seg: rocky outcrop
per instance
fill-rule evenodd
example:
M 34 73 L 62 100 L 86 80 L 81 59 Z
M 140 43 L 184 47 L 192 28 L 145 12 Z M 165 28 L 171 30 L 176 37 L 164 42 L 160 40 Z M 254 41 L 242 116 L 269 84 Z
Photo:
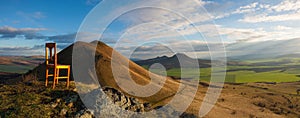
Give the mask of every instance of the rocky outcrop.
M 143 103 L 136 99 L 132 97 L 128 97 L 124 95 L 124 94 L 117 90 L 112 88 L 107 87 L 103 89 L 103 90 L 113 103 L 118 106 L 123 110 L 128 110 L 136 112 L 144 112 L 148 110 L 150 110 L 150 105 L 151 107 L 150 103 Z
M 196 116 L 192 114 L 184 113 L 182 113 L 182 114 L 171 107 L 157 107 L 153 109 L 151 104 L 142 102 L 137 99 L 133 97 L 129 97 L 125 95 L 121 92 L 113 88 L 106 87 L 102 89 L 96 89 L 92 91 L 83 97 L 83 103 L 85 103 L 86 107 L 90 110 L 95 117 L 117 117 L 121 118 L 126 117 L 174 117 L 178 116 L 186 118 L 195 118 Z

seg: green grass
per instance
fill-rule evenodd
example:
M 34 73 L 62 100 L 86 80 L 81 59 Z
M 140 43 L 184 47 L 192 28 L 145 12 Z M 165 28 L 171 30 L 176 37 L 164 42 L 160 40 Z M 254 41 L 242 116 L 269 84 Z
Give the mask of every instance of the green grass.
M 15 73 L 24 73 L 31 69 L 35 68 L 34 67 L 32 64 L 32 66 L 28 66 L 16 65 L 0 65 L 0 72 L 4 72 Z
M 300 75 L 300 69 L 293 69 L 283 72 L 279 71 L 281 70 L 264 72 L 257 73 L 253 71 L 239 71 L 227 72 L 225 82 L 235 83 L 239 83 L 258 82 L 285 82 L 300 81 L 300 77 L 297 77 L 297 71 Z M 188 69 L 186 70 L 184 78 L 200 79 L 202 81 L 210 81 L 211 77 L 211 68 L 200 68 L 198 73 L 197 69 Z M 170 76 L 174 76 L 180 78 L 181 76 L 181 70 L 178 68 L 174 69 L 171 69 L 167 71 L 167 75 Z M 154 70 L 154 73 L 160 74 L 160 72 L 155 72 Z M 199 78 L 199 73 L 200 71 L 200 76 Z
M 276 59 L 269 59 L 251 60 L 243 61 L 243 62 L 248 64 L 249 65 L 239 66 L 227 66 L 227 70 L 225 82 L 241 83 L 256 82 L 287 82 L 300 81 L 300 58 L 280 58 Z M 199 72 L 195 69 L 190 69 L 185 72 L 185 74 L 184 78 L 188 78 L 199 79 L 202 81 L 210 81 L 211 77 L 211 68 L 202 68 L 198 71 L 200 71 L 200 78 L 199 76 Z M 174 68 L 176 69 L 171 69 L 167 71 L 167 75 L 170 76 L 174 76 L 180 78 L 181 74 L 181 70 L 178 68 Z M 270 65 L 260 66 L 259 66 L 254 63 L 265 63 Z M 276 62 L 277 64 L 273 65 L 271 65 L 271 64 L 275 62 Z M 285 62 L 281 64 L 278 64 L 277 62 Z M 228 71 L 228 70 L 232 70 L 233 71 Z
M 290 68 L 292 69 L 288 69 L 284 72 L 290 74 L 300 75 L 300 68 Z M 300 66 L 299 65 L 299 67 L 300 67 Z
M 14 85 L 0 85 L 0 117 L 7 118 L 22 118 L 26 117 L 33 118 L 42 118 L 47 117 L 45 118 L 56 117 L 74 117 L 75 113 L 82 109 L 80 104 L 77 106 L 73 106 L 71 107 L 67 106 L 66 99 L 73 95 L 78 95 L 74 91 L 63 89 L 59 89 L 64 87 L 63 83 L 54 90 L 51 89 L 51 87 L 44 87 L 44 82 L 36 82 L 29 86 L 21 83 Z M 60 112 L 62 109 L 67 109 L 67 115 L 61 115 Z M 52 105 L 57 103 L 57 107 L 52 107 Z M 61 102 L 56 102 L 57 99 L 61 99 Z M 74 102 L 76 104 L 79 102 Z M 73 85 L 72 86 L 74 89 Z
M 236 72 L 232 72 L 226 73 L 230 75 L 235 75 L 235 79 L 236 83 L 240 83 L 255 82 L 286 82 L 299 81 L 300 79 L 300 78 L 293 74 L 283 73 L 285 72 L 276 71 L 264 72 L 258 73 L 251 71 L 234 71 Z

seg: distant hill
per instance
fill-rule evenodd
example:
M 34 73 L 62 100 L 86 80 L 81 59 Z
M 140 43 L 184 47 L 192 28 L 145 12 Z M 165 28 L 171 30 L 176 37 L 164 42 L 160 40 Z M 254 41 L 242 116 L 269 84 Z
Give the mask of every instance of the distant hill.
M 135 61 L 135 63 L 136 63 L 141 66 L 146 66 L 148 67 L 152 65 L 152 64 L 159 63 L 163 65 L 166 69 L 178 68 L 185 67 L 192 67 L 190 68 L 197 67 L 195 64 L 199 64 L 198 67 L 205 68 L 211 67 L 211 61 L 209 60 L 195 59 L 191 58 L 186 55 L 182 53 L 178 53 L 170 57 L 165 56 L 153 58 L 151 59 Z M 179 61 L 180 59 L 180 63 Z
M 44 62 L 44 56 L 0 56 L 0 72 L 12 73 L 24 73 L 31 69 L 32 69 L 37 66 L 41 63 Z M 0 74 L 1 76 L 1 73 Z

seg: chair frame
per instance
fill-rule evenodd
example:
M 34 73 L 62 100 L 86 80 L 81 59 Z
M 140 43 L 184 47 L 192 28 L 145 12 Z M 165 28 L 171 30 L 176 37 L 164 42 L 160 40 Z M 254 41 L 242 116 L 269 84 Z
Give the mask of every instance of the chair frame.
M 53 76 L 53 84 L 52 88 L 54 89 L 55 88 L 55 84 L 58 84 L 58 80 L 61 79 L 67 79 L 66 82 L 66 87 L 69 87 L 70 81 L 70 65 L 61 65 L 57 64 L 57 52 L 56 43 L 46 43 L 45 46 L 45 51 L 46 67 L 46 77 L 45 86 L 47 86 L 49 81 L 49 77 Z M 60 69 L 66 69 L 67 71 L 67 76 L 60 76 Z M 49 69 L 53 69 L 53 74 L 49 74 Z M 50 52 L 50 55 L 48 55 L 48 52 Z M 54 50 L 53 54 L 52 51 L 52 50 Z

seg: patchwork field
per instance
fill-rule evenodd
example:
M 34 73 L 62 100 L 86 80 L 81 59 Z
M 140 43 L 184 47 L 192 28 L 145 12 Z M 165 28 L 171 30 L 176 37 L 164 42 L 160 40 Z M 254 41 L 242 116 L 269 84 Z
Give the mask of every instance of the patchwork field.
M 31 69 L 32 69 L 37 66 L 37 65 L 42 63 L 44 61 L 44 57 L 42 56 L 0 56 L 0 72 L 15 73 L 24 73 Z
M 277 59 L 272 59 L 274 60 L 267 59 L 247 61 L 243 61 L 244 65 L 231 65 L 227 66 L 225 83 L 226 82 L 233 83 L 238 83 L 259 82 L 291 82 L 300 81 L 300 59 L 298 58 L 293 58 L 289 59 L 285 58 L 281 58 Z M 211 75 L 211 68 L 202 68 L 198 69 L 185 69 L 188 70 L 184 73 L 186 78 L 199 79 L 202 81 L 210 81 Z M 179 78 L 181 77 L 181 69 L 177 68 L 175 68 L 167 70 L 167 75 Z M 161 74 L 160 70 L 151 69 L 153 73 Z M 144 66 L 143 67 L 147 69 L 147 68 L 148 67 Z M 199 73 L 198 71 L 200 71 L 200 76 L 198 75 Z

